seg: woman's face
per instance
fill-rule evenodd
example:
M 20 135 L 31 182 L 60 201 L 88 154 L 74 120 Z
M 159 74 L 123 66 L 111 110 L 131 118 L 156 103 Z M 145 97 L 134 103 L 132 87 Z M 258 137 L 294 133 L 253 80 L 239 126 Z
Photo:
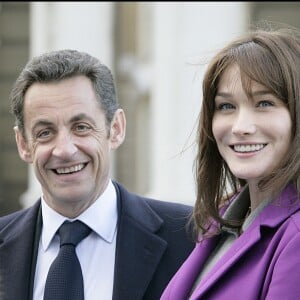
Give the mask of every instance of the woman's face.
M 288 109 L 282 101 L 276 97 L 264 86 L 252 81 L 251 92 L 251 98 L 249 98 L 243 89 L 241 79 L 239 67 L 235 64 L 228 67 L 221 76 L 215 99 L 215 111 L 213 116 L 212 125 L 213 134 L 217 144 L 219 152 L 227 164 L 231 171 L 236 177 L 250 181 L 257 182 L 276 168 L 287 152 L 290 146 L 291 142 L 292 123 L 290 114 Z

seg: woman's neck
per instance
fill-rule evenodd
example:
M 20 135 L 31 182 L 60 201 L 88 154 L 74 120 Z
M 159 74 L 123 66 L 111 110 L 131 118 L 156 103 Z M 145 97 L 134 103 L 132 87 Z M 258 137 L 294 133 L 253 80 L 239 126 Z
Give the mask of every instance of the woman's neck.
M 269 199 L 273 196 L 273 191 L 269 189 L 267 189 L 263 191 L 261 191 L 258 187 L 257 181 L 255 182 L 248 182 L 249 186 L 249 191 L 251 207 L 251 211 L 254 211 L 264 200 Z

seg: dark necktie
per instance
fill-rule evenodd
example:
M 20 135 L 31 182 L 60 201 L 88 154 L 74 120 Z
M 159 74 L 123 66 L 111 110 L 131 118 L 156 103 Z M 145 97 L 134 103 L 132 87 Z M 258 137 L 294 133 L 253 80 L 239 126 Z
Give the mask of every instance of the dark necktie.
M 44 300 L 84 300 L 84 295 L 83 278 L 80 263 L 76 254 L 75 249 L 76 245 L 90 233 L 91 229 L 78 220 L 73 222 L 65 221 L 58 230 L 60 237 L 60 250 L 57 256 L 51 265 L 47 276 L 44 295 Z

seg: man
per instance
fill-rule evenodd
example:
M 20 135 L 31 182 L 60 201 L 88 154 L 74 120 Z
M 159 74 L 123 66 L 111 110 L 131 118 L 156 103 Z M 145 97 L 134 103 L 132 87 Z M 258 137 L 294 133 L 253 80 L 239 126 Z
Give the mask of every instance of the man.
M 91 229 L 91 233 L 79 243 L 76 252 L 81 266 L 84 285 L 84 296 L 86 300 L 105 299 L 121 300 L 158 299 L 170 279 L 191 251 L 195 245 L 188 239 L 185 225 L 192 208 L 183 205 L 144 198 L 130 193 L 121 185 L 110 178 L 110 153 L 124 142 L 126 122 L 124 112 L 117 103 L 112 75 L 108 68 L 90 55 L 73 50 L 64 50 L 47 53 L 32 59 L 25 67 L 18 78 L 11 93 L 12 109 L 16 119 L 15 133 L 17 146 L 21 159 L 32 165 L 42 188 L 42 196 L 31 208 L 0 218 L 0 282 L 1 300 L 44 300 L 45 284 L 50 266 L 60 251 L 60 239 L 57 232 L 65 220 L 79 220 Z

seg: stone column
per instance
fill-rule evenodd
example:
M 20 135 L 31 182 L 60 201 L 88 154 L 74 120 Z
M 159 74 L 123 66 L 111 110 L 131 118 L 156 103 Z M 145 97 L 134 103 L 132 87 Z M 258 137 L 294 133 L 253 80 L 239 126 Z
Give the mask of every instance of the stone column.
M 186 2 L 155 3 L 153 15 L 154 28 L 153 37 L 154 54 L 153 58 L 152 91 L 150 120 L 152 136 L 149 143 L 151 155 L 150 196 L 177 202 L 193 203 L 195 198 L 195 188 L 193 168 L 193 162 L 195 155 L 196 147 L 193 146 L 195 135 L 197 119 L 201 102 L 201 89 L 203 73 L 205 66 L 204 62 L 219 48 L 226 42 L 246 29 L 246 16 L 247 6 L 241 2 L 206 2 L 200 3 Z

